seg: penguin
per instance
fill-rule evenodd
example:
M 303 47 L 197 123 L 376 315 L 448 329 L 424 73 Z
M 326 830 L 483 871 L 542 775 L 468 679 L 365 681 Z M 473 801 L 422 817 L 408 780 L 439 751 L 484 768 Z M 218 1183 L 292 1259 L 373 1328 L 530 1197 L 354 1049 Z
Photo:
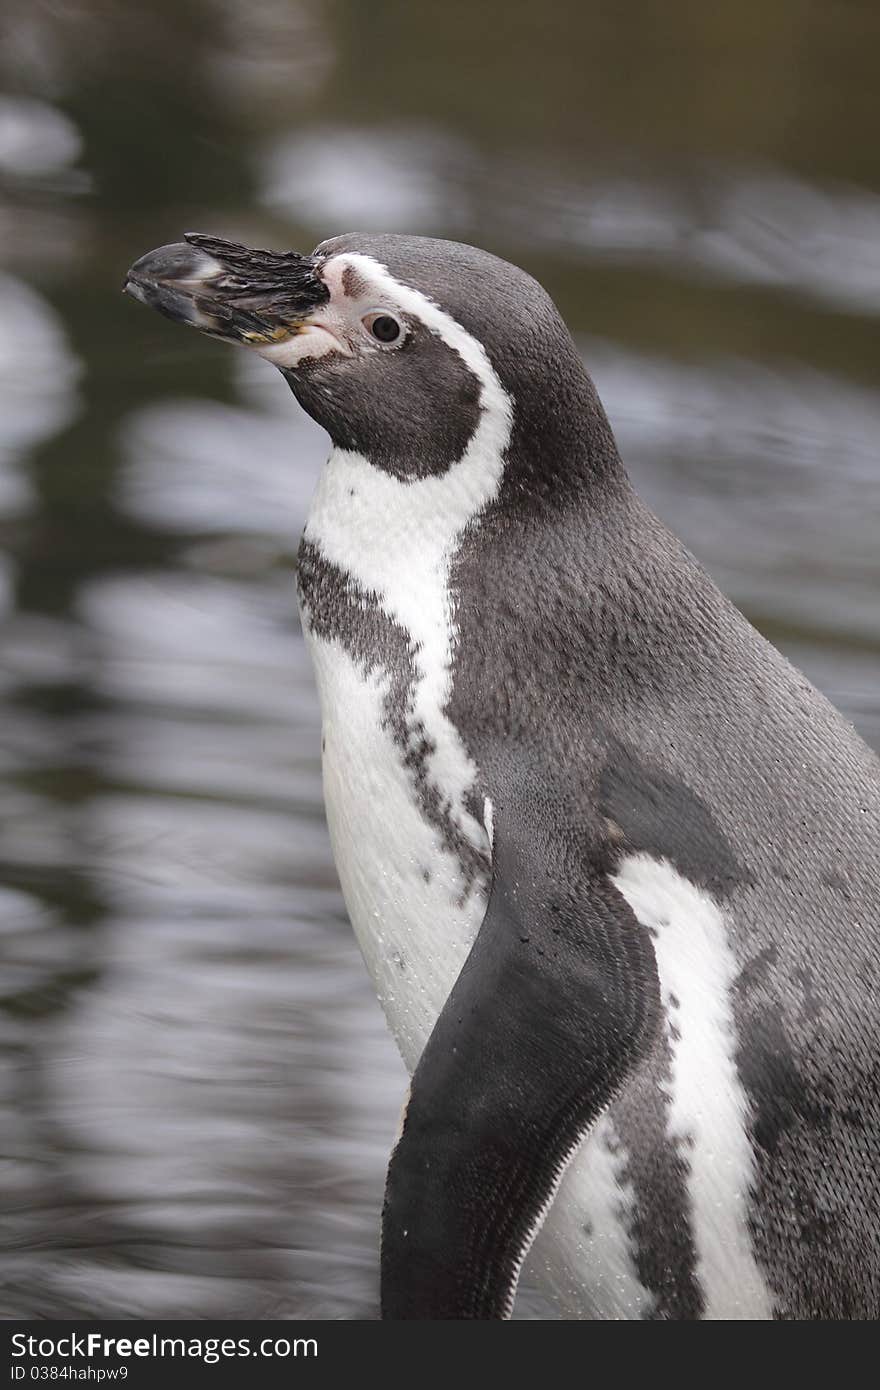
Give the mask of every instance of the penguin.
M 880 764 L 852 727 L 721 593 L 701 566 L 634 493 L 591 379 L 553 301 L 529 274 L 478 248 L 415 236 L 347 234 L 322 242 L 312 254 L 272 253 L 196 234 L 139 259 L 125 282 L 132 296 L 212 336 L 249 346 L 273 364 L 333 442 L 298 549 L 298 596 L 322 704 L 324 801 L 346 908 L 389 1024 L 413 1079 L 388 1169 L 381 1237 L 381 1305 L 385 1319 L 508 1319 L 525 1259 L 564 1317 L 606 1319 L 876 1319 L 880 1301 Z

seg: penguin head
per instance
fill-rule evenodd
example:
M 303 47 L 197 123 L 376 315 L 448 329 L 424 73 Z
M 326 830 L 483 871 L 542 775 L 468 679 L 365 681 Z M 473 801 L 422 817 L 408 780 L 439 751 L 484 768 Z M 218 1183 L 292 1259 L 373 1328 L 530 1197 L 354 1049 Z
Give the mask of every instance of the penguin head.
M 163 247 L 138 260 L 129 273 L 125 290 L 164 313 L 214 336 L 251 347 L 281 370 L 302 406 L 330 435 L 337 448 L 360 454 L 376 467 L 407 481 L 447 472 L 464 454 L 479 428 L 495 420 L 494 445 L 506 452 L 515 421 L 520 443 L 533 434 L 533 448 L 552 456 L 557 434 L 578 435 L 586 416 L 603 423 L 603 413 L 570 335 L 547 292 L 526 272 L 478 248 L 438 239 L 392 235 L 345 234 L 321 243 L 311 255 L 257 251 L 212 237 L 188 233 L 185 243 Z M 572 458 L 571 437 L 564 457 Z

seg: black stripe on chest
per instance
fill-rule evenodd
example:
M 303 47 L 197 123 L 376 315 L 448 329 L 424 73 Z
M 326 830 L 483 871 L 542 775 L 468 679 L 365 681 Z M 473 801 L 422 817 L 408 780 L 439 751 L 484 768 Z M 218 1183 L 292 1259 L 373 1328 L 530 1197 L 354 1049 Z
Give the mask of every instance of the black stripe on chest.
M 654 1304 L 648 1316 L 651 1320 L 700 1319 L 705 1308 L 698 1278 L 688 1181 L 690 1157 L 670 1134 L 671 1054 L 669 1039 L 661 1032 L 650 1056 L 640 1065 L 610 1109 L 615 1129 L 626 1151 L 625 1179 L 632 1187 L 633 1205 L 628 1232 L 633 1244 L 632 1256 L 642 1285 L 654 1295 Z
M 390 734 L 409 779 L 419 811 L 438 834 L 444 848 L 457 857 L 464 884 L 464 896 L 487 880 L 490 868 L 489 855 L 472 844 L 454 818 L 452 808 L 442 790 L 429 777 L 429 760 L 436 748 L 423 721 L 414 714 L 414 696 L 419 679 L 418 650 L 406 630 L 384 611 L 376 594 L 363 589 L 339 567 L 325 558 L 316 544 L 303 539 L 298 556 L 298 589 L 307 624 L 317 638 L 337 641 L 366 676 L 380 670 L 389 680 L 384 702 L 384 726 Z

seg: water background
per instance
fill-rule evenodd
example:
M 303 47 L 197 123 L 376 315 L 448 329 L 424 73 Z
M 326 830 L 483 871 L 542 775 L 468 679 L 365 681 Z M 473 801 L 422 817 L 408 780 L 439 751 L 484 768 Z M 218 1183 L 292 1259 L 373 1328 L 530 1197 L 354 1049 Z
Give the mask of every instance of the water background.
M 345 920 L 322 814 L 317 703 L 296 617 L 291 561 L 327 442 L 268 365 L 174 327 L 120 295 L 125 268 L 141 252 L 190 228 L 298 250 L 351 228 L 422 232 L 474 241 L 521 263 L 549 286 L 578 338 L 640 489 L 746 612 L 842 708 L 874 746 L 880 744 L 878 537 L 880 533 L 880 144 L 877 140 L 880 9 L 872 0 L 745 0 L 722 6 L 640 0 L 625 5 L 291 0 L 5 1 L 0 66 L 0 690 L 5 707 L 0 756 L 0 935 L 3 945 L 0 1111 L 0 1315 L 7 1317 L 373 1317 L 382 1173 L 406 1083 Z

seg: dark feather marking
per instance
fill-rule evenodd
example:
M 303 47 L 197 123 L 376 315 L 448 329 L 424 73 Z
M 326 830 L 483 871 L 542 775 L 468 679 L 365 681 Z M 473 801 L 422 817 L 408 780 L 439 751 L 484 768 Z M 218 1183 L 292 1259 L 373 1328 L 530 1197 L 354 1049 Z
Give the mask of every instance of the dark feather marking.
M 344 294 L 351 298 L 361 298 L 367 290 L 367 282 L 353 266 L 349 265 L 344 267 L 341 281 Z
M 814 1086 L 809 1086 L 800 1072 L 791 1046 L 776 1010 L 767 1007 L 752 1013 L 748 1046 L 738 1048 L 737 1065 L 754 1107 L 753 1131 L 756 1144 L 770 1154 L 776 1153 L 782 1135 L 800 1120 L 815 1128 L 826 1128 L 834 1110 L 835 1101 L 832 1095 L 823 1101 Z
M 607 740 L 607 759 L 600 776 L 601 808 L 604 814 L 623 829 L 626 852 L 644 852 L 669 860 L 682 875 L 720 899 L 727 897 L 735 886 L 750 883 L 751 877 L 739 862 L 708 808 L 687 786 L 641 760 L 634 751 L 614 738 Z
M 459 355 L 426 327 L 408 319 L 409 335 L 400 349 L 353 358 L 330 352 L 283 373 L 299 402 L 326 427 L 336 447 L 362 454 L 372 465 L 405 482 L 445 474 L 464 454 L 481 418 L 480 382 Z
M 642 1062 L 611 1109 L 615 1129 L 628 1154 L 624 1178 L 631 1183 L 635 1201 L 629 1232 L 634 1245 L 633 1258 L 641 1282 L 656 1298 L 650 1317 L 658 1321 L 701 1318 L 705 1306 L 697 1274 L 687 1181 L 690 1165 L 687 1154 L 668 1134 L 669 1088 L 671 1077 L 671 1055 L 668 1038 L 659 1033 L 652 1054 Z

